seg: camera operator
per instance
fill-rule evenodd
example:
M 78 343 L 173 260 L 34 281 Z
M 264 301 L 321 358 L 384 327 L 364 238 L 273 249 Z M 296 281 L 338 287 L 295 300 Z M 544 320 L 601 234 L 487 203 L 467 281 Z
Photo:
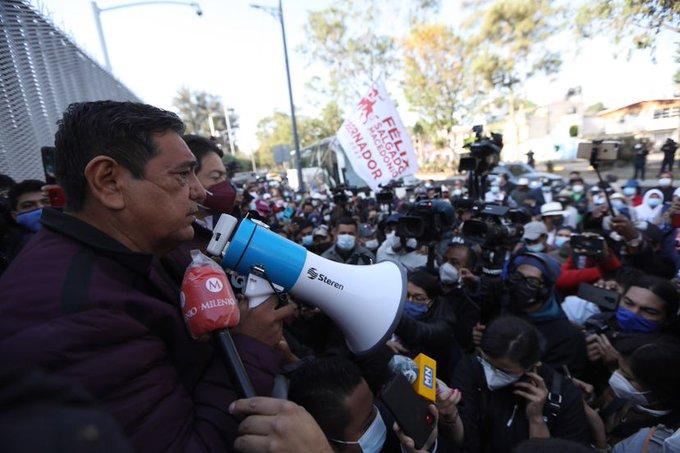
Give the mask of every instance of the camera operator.
M 649 333 L 666 333 L 677 337 L 678 308 L 680 304 L 680 298 L 672 284 L 665 280 L 649 275 L 643 275 L 632 282 L 623 295 L 616 310 L 612 312 L 604 312 L 593 316 L 586 321 L 586 327 L 589 333 L 586 338 L 589 358 L 593 362 L 602 360 L 606 363 L 610 363 L 616 360 L 617 356 L 611 345 L 611 341 L 623 334 Z
M 459 362 L 454 375 L 453 387 L 459 389 L 464 397 L 457 406 L 463 425 L 465 451 L 478 452 L 509 452 L 522 441 L 528 438 L 543 438 L 554 437 L 588 443 L 589 437 L 581 394 L 572 383 L 541 362 L 540 334 L 530 323 L 515 317 L 499 317 L 490 324 L 482 339 L 478 356 L 468 356 Z M 557 408 L 548 404 L 548 400 L 561 402 Z
M 365 265 L 375 263 L 375 257 L 371 251 L 357 242 L 358 230 L 358 224 L 354 218 L 344 217 L 339 220 L 334 232 L 336 240 L 335 244 L 328 248 L 321 256 L 332 261 L 348 264 L 354 264 Z
M 43 227 L 21 252 L 0 279 L 0 298 L 3 302 L 3 315 L 0 321 L 0 361 L 15 368 L 42 367 L 59 377 L 83 386 L 113 415 L 138 451 L 228 451 L 236 435 L 237 422 L 228 412 L 228 404 L 237 397 L 223 364 L 210 344 L 190 339 L 180 309 L 179 288 L 159 263 L 158 257 L 194 236 L 192 224 L 206 192 L 194 174 L 196 159 L 182 139 L 183 123 L 175 114 L 147 105 L 128 102 L 99 101 L 70 104 L 59 123 L 55 138 L 57 178 L 66 192 L 67 204 L 64 212 L 45 207 L 42 218 Z M 282 357 L 274 348 L 242 333 L 233 337 L 254 386 L 260 394 L 269 394 Z M 271 319 L 270 330 L 281 320 Z
M 590 243 L 594 243 L 601 244 L 602 249 L 581 248 L 577 245 L 574 245 L 575 235 L 570 239 L 572 254 L 562 266 L 560 275 L 556 283 L 556 287 L 562 295 L 568 295 L 575 294 L 578 288 L 581 283 L 593 283 L 602 278 L 604 274 L 615 270 L 621 267 L 621 263 L 614 253 L 610 250 L 602 237 L 594 233 L 585 233 L 577 237 L 583 237 Z
M 377 251 L 377 262 L 392 261 L 404 266 L 408 270 L 414 270 L 427 265 L 427 247 L 423 246 L 419 248 L 417 239 L 397 236 L 396 231 L 397 225 L 402 216 L 399 214 L 393 214 L 386 219 L 385 230 L 385 239 Z

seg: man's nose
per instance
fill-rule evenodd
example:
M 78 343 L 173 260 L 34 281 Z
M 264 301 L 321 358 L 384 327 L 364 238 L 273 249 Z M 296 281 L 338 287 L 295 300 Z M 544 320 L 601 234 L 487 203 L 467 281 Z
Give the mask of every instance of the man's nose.
M 195 174 L 192 174 L 191 180 L 190 191 L 190 199 L 195 202 L 199 203 L 203 202 L 207 195 L 206 190 L 200 182 Z

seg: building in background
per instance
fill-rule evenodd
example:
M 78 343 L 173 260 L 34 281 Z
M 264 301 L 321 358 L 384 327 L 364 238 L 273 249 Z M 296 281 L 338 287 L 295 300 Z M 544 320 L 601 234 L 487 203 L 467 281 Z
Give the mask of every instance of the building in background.
M 23 0 L 0 0 L 0 173 L 7 174 L 17 180 L 32 178 L 44 179 L 40 150 L 41 146 L 53 146 L 56 122 L 70 103 L 105 99 L 139 101 L 136 96 L 75 44 L 72 40 Z

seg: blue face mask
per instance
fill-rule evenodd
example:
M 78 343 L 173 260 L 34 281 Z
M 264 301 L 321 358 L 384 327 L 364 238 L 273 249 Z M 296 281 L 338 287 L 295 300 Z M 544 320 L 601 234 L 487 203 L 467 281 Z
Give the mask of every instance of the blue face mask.
M 653 208 L 657 207 L 658 206 L 662 203 L 662 200 L 659 198 L 649 198 L 647 201 L 647 205 Z
M 618 199 L 613 199 L 612 201 L 611 199 L 612 207 L 618 210 L 621 210 L 626 207 L 625 203 L 622 200 Z
M 22 213 L 17 215 L 16 222 L 34 232 L 40 231 L 41 225 L 40 220 L 42 213 L 42 207 L 31 211 Z
M 566 243 L 570 241 L 570 238 L 568 237 L 562 236 L 558 236 L 556 237 L 555 238 L 555 245 L 558 249 L 559 248 L 565 245 Z
M 313 241 L 313 235 L 310 234 L 308 235 L 303 236 L 302 241 L 302 245 L 304 246 L 308 246 L 312 245 Z
M 633 187 L 624 187 L 623 189 L 623 193 L 627 196 L 632 196 L 636 194 L 636 189 Z
M 406 300 L 404 306 L 404 312 L 412 318 L 417 318 L 425 314 L 429 310 L 428 306 L 423 304 L 419 304 L 409 300 Z
M 539 244 L 526 245 L 526 249 L 530 252 L 538 253 L 543 251 L 546 245 L 542 242 L 538 243 Z
M 659 329 L 659 325 L 657 322 L 651 321 L 631 311 L 621 307 L 616 309 L 616 317 L 619 325 L 624 332 L 629 332 L 648 333 L 653 332 Z

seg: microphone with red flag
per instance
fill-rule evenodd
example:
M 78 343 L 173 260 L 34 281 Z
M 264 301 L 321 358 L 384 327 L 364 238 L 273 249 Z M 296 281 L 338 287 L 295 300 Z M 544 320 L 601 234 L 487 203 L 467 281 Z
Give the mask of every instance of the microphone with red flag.
M 257 396 L 245 369 L 228 329 L 238 325 L 240 316 L 237 301 L 224 270 L 220 266 L 196 249 L 191 251 L 192 261 L 185 272 L 180 295 L 180 302 L 183 316 L 188 329 L 193 338 L 200 339 L 212 336 L 222 352 L 228 372 L 239 387 L 241 394 L 247 398 Z

